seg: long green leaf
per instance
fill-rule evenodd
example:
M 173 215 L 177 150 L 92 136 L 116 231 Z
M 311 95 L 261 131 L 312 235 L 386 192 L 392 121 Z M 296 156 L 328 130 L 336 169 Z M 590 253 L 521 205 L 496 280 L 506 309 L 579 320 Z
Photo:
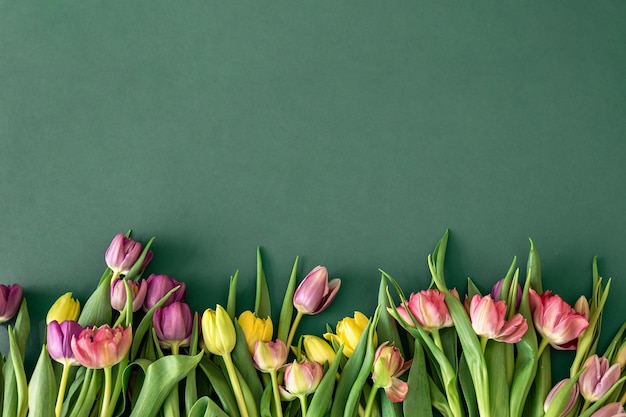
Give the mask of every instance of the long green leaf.
M 57 391 L 56 381 L 50 357 L 47 351 L 46 345 L 44 344 L 40 355 L 34 370 L 29 384 L 28 391 L 29 417 L 55 417 L 55 411 L 54 413 Z
M 306 417 L 324 417 L 333 399 L 333 394 L 336 381 L 337 372 L 341 361 L 344 346 L 342 344 L 337 351 L 336 355 L 332 363 L 329 367 L 317 388 L 311 400 Z M 334 400 L 339 401 L 335 395 Z M 341 378 L 343 378 L 343 373 Z
M 105 279 L 100 282 L 95 290 L 88 299 L 83 308 L 78 321 L 79 324 L 84 327 L 91 326 L 98 326 L 111 323 L 112 317 L 112 309 L 110 301 L 110 294 L 111 288 L 109 280 Z
M 186 417 L 229 417 L 215 402 L 208 397 L 204 396 L 197 400 L 191 408 Z
M 230 277 L 229 290 L 228 294 L 227 307 L 227 312 L 231 318 L 235 319 L 236 313 L 236 300 L 237 286 L 239 271 L 237 270 L 234 275 Z
M 259 247 L 257 247 L 257 275 L 256 286 L 255 309 L 256 317 L 271 317 L 271 306 L 269 292 L 265 274 L 263 268 L 261 252 Z
M 296 257 L 284 296 L 280 314 L 276 336 L 277 338 L 286 342 L 290 329 L 293 316 L 293 297 L 295 292 L 297 281 L 297 269 L 299 258 Z
M 231 417 L 238 417 L 239 415 L 238 406 L 230 385 L 227 379 L 219 366 L 204 356 L 199 365 L 201 369 L 208 379 L 221 403 L 223 410 Z
M 257 407 L 260 405 L 261 397 L 263 393 L 263 387 L 249 352 L 244 334 L 237 320 L 233 320 L 236 333 L 236 344 L 231 354 L 238 371 L 242 374 L 243 378 L 250 390 L 255 403 Z
M 9 325 L 8 330 L 10 344 L 10 354 L 13 365 L 13 369 L 17 386 L 17 417 L 25 417 L 28 409 L 28 391 L 26 375 L 24 369 L 22 359 L 17 342 L 14 335 L 13 329 Z
M 404 415 L 408 416 L 413 415 L 423 417 L 432 417 L 432 406 L 429 379 L 425 357 L 424 350 L 420 341 L 416 340 L 414 348 L 413 361 L 410 368 L 407 382 L 409 389 L 403 403 Z
M 497 399 L 497 401 L 491 401 L 491 417 L 509 417 L 509 396 L 510 392 L 507 377 L 507 368 L 503 365 L 503 361 L 506 357 L 507 344 L 489 340 L 485 350 L 485 358 L 489 375 L 490 398 Z

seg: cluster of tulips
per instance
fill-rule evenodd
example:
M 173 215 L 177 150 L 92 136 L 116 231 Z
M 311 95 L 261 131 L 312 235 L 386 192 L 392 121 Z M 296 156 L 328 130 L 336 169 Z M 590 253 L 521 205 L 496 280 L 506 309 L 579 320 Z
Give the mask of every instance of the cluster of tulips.
M 104 255 L 107 267 L 98 285 L 83 307 L 69 292 L 58 298 L 48 311 L 45 341 L 33 372 L 27 377 L 23 363 L 31 323 L 20 284 L 0 285 L 0 323 L 8 323 L 9 350 L 5 357 L 0 355 L 0 408 L 2 417 L 48 416 L 53 417 L 127 416 L 306 417 L 442 416 L 449 417 L 575 417 L 626 417 L 623 405 L 626 400 L 626 344 L 623 325 L 601 356 L 598 352 L 600 323 L 611 280 L 603 286 L 595 261 L 591 298 L 581 297 L 572 306 L 551 291 L 542 289 L 539 257 L 532 243 L 523 286 L 515 262 L 485 296 L 470 279 L 465 297 L 444 283 L 444 261 L 448 236 L 447 232 L 427 260 L 433 281 L 430 288 L 405 295 L 395 279 L 383 271 L 376 310 L 369 317 L 358 310 L 321 336 L 298 333 L 302 318 L 324 311 L 336 297 L 342 281 L 329 278 L 327 268 L 318 265 L 297 284 L 298 258 L 294 263 L 277 320 L 273 320 L 269 292 L 259 252 L 254 310 L 236 311 L 237 273 L 231 277 L 228 303 L 194 313 L 185 301 L 186 284 L 163 274 L 144 274 L 152 258 L 151 239 L 145 246 L 123 233 L 116 235 Z M 550 354 L 552 350 L 575 350 L 568 379 L 552 383 Z

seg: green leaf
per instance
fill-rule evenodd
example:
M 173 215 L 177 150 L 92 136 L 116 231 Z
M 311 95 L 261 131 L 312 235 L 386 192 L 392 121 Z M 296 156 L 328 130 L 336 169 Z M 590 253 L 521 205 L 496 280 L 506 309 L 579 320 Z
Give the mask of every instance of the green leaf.
M 205 396 L 197 400 L 192 407 L 186 417 L 229 417 L 215 402 L 208 397 Z
M 265 389 L 261 398 L 260 409 L 259 407 L 261 417 L 273 417 L 272 411 L 273 401 L 273 392 L 272 385 L 268 384 Z
M 229 290 L 228 295 L 227 306 L 226 310 L 230 317 L 233 318 L 236 316 L 236 297 L 238 277 L 239 271 L 237 270 L 234 275 L 230 277 Z
M 415 340 L 413 359 L 407 381 L 409 389 L 403 403 L 404 415 L 408 416 L 413 415 L 423 417 L 432 417 L 432 407 L 430 390 L 429 385 L 429 377 L 425 357 L 424 350 L 419 340 Z
M 57 391 L 56 381 L 50 357 L 47 351 L 46 345 L 44 344 L 30 381 L 28 389 L 29 417 L 55 417 L 55 407 Z
M 112 319 L 112 308 L 110 302 L 110 294 L 111 288 L 109 279 L 105 279 L 100 282 L 95 290 L 88 299 L 83 308 L 79 318 L 78 322 L 82 327 L 93 326 L 99 326 L 110 323 Z
M 25 356 L 25 349 L 30 332 L 30 318 L 27 306 L 26 298 L 23 298 L 15 321 L 15 325 L 13 329 L 16 341 L 21 357 L 24 358 Z
M 14 335 L 13 329 L 9 325 L 8 330 L 10 344 L 10 354 L 13 365 L 13 369 L 17 386 L 17 417 L 25 417 L 28 409 L 28 390 L 26 377 L 23 365 L 22 358 L 17 342 Z
M 200 361 L 199 365 L 201 369 L 205 374 L 219 399 L 225 412 L 232 417 L 238 417 L 239 413 L 237 403 L 228 381 L 224 374 L 218 365 L 213 362 L 206 357 L 205 357 Z
M 285 293 L 281 309 L 278 326 L 277 334 L 277 338 L 286 342 L 289 332 L 293 315 L 293 298 L 295 291 L 297 282 L 297 278 L 296 276 L 299 257 L 296 257 Z
M 252 396 L 257 407 L 260 405 L 261 397 L 263 393 L 263 388 L 257 372 L 249 352 L 244 334 L 237 320 L 233 320 L 236 333 L 236 343 L 231 355 L 237 369 L 242 375 L 251 392 Z
M 485 357 L 489 374 L 489 391 L 490 398 L 498 400 L 491 402 L 491 417 L 509 417 L 509 385 L 507 379 L 507 367 L 502 363 L 506 356 L 507 344 L 490 340 L 487 343 L 485 351 Z
M 337 402 L 341 400 L 336 397 L 338 396 L 333 397 L 333 394 L 336 381 L 337 372 L 339 368 L 340 360 L 343 356 L 343 345 L 339 347 L 332 363 L 324 375 L 310 402 L 306 417 L 321 417 L 325 416 L 331 402 Z M 341 376 L 340 380 L 344 377 L 345 371 Z
M 271 317 L 271 307 L 269 294 L 265 274 L 263 268 L 260 248 L 257 246 L 257 275 L 256 286 L 255 309 L 256 316 L 262 318 Z
M 142 268 L 144 260 L 155 238 L 156 237 L 152 237 L 144 247 L 142 252 L 135 263 L 133 265 L 129 272 L 125 275 L 125 279 L 130 280 L 134 280 L 135 278 L 139 278 L 139 274 L 142 272 Z
M 387 297 L 388 286 L 384 276 L 384 274 L 379 285 L 378 302 L 381 307 L 379 321 L 376 330 L 377 331 L 379 340 L 384 341 L 388 341 L 394 344 L 400 351 L 404 358 L 404 351 L 399 333 L 397 327 L 397 323 L 393 317 L 388 313 L 387 309 L 392 307 Z
M 479 417 L 478 411 L 478 407 L 476 399 L 476 394 L 473 383 L 466 360 L 464 355 L 462 353 L 459 363 L 459 380 L 469 417 Z

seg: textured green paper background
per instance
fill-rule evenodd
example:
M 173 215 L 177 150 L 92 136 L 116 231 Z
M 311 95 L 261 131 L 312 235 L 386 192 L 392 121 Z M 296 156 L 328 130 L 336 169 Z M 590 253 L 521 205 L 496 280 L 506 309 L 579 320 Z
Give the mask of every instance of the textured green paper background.
M 504 273 L 516 254 L 524 271 L 529 237 L 533 238 L 543 259 L 545 284 L 573 302 L 578 295 L 589 292 L 592 256 L 599 255 L 602 275 L 614 277 L 605 338 L 626 319 L 622 301 L 626 293 L 625 193 L 626 119 L 626 1 L 494 2 L 316 2 L 118 1 L 0 1 L 0 282 L 21 282 L 32 308 L 34 336 L 43 335 L 42 315 L 57 296 L 70 289 L 84 301 L 104 269 L 103 253 L 113 235 L 131 228 L 142 241 L 156 234 L 152 272 L 166 273 L 189 284 L 189 301 L 198 311 L 225 302 L 228 276 L 241 269 L 241 309 L 252 307 L 256 246 L 261 245 L 275 305 L 279 301 L 296 254 L 301 256 L 301 276 L 317 264 L 327 265 L 332 276 L 345 279 L 337 302 L 317 320 L 304 322 L 315 333 L 357 308 L 372 314 L 381 268 L 398 278 L 407 292 L 428 286 L 426 257 L 446 228 L 451 229 L 447 279 L 464 289 L 469 275 L 485 290 Z M 35 337 L 30 348 L 35 352 L 40 341 Z

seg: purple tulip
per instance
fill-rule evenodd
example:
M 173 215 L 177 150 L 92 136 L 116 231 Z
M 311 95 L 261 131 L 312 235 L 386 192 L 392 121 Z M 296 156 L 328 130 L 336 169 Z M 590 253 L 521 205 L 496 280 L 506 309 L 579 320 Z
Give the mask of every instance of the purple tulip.
M 161 275 L 151 274 L 147 279 L 147 290 L 143 305 L 144 310 L 147 311 L 151 308 L 170 291 L 176 287 L 179 287 L 166 301 L 161 307 L 165 307 L 175 302 L 182 301 L 184 300 L 186 293 L 186 288 L 185 284 L 163 274 Z
M 300 313 L 307 314 L 317 314 L 327 308 L 337 295 L 341 283 L 341 279 L 334 279 L 329 282 L 327 269 L 322 266 L 317 266 L 307 275 L 295 291 L 293 299 L 293 305 Z
M 176 350 L 178 347 L 189 346 L 193 322 L 193 316 L 188 305 L 181 302 L 174 302 L 168 306 L 156 309 L 153 318 L 153 325 L 161 347 Z
M 127 280 L 116 278 L 112 281 L 111 289 L 111 293 L 110 297 L 111 301 L 111 306 L 116 310 L 120 312 L 123 311 L 126 306 L 127 296 L 126 288 L 124 282 Z M 133 298 L 132 303 L 132 309 L 134 313 L 142 307 L 147 291 L 147 282 L 143 280 L 139 282 L 131 281 L 126 281 L 129 283 L 132 293 Z
M 22 298 L 22 287 L 18 284 L 14 284 L 10 285 L 0 285 L 0 323 L 3 323 L 9 320 L 15 316 L 20 306 Z
M 55 319 L 48 324 L 47 331 L 47 348 L 51 358 L 60 363 L 70 365 L 79 365 L 79 362 L 75 358 L 71 348 L 71 341 L 73 337 L 78 335 L 83 329 L 77 322 L 68 320 L 63 321 L 60 325 Z
M 502 288 L 504 284 L 504 278 L 502 278 L 493 286 L 490 294 L 492 299 L 496 301 L 501 300 L 501 296 Z M 516 299 L 516 303 L 515 310 L 518 310 L 522 299 L 522 295 L 523 291 L 521 286 L 517 283 Z M 506 302 L 508 301 L 506 298 L 502 300 Z
M 140 256 L 142 252 L 142 247 L 140 243 L 133 240 L 133 239 L 127 237 L 122 233 L 118 233 L 113 239 L 105 254 L 105 260 L 108 266 L 113 272 L 115 278 L 121 274 L 127 274 Z

